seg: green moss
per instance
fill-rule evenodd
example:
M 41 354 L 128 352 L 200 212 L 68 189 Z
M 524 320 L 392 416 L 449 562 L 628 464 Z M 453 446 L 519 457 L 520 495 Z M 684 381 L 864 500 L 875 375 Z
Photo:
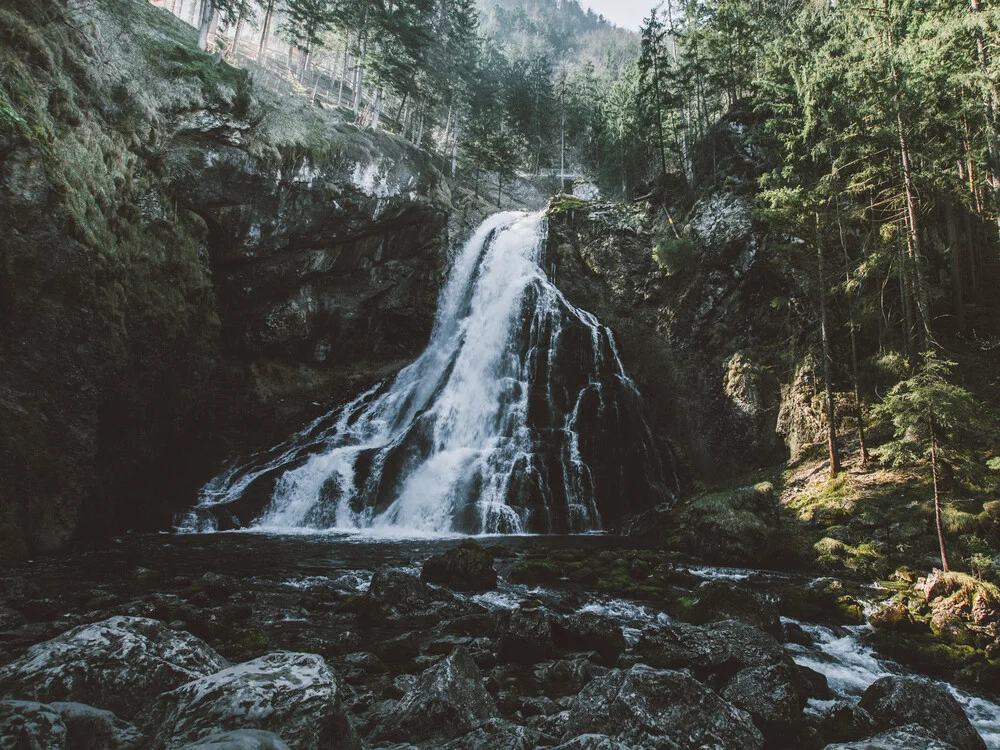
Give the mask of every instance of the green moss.
M 549 215 L 558 215 L 564 213 L 588 209 L 591 203 L 572 196 L 560 196 L 550 202 L 548 209 Z
M 527 560 L 517 564 L 511 569 L 509 577 L 512 582 L 529 585 L 552 584 L 563 578 L 563 572 L 561 568 L 551 563 L 538 560 Z

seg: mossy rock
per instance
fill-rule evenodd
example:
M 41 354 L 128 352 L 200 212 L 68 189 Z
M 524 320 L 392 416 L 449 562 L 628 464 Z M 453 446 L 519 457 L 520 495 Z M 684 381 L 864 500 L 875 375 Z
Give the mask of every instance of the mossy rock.
M 512 583 L 530 585 L 553 584 L 564 578 L 563 569 L 553 563 L 537 560 L 527 560 L 516 564 L 510 571 L 509 578 Z

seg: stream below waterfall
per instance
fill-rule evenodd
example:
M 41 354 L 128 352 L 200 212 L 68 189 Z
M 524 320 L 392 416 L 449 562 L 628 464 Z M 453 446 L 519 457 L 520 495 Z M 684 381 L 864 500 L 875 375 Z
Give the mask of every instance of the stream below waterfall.
M 423 559 L 456 545 L 456 537 L 416 538 L 374 538 L 369 534 L 228 532 L 215 534 L 129 535 L 100 550 L 79 548 L 13 568 L 7 575 L 26 579 L 50 605 L 51 616 L 0 636 L 0 661 L 8 661 L 28 644 L 47 638 L 74 625 L 123 612 L 163 617 L 186 617 L 194 623 L 195 614 L 165 613 L 171 600 L 189 598 L 204 574 L 233 578 L 230 600 L 254 602 L 253 620 L 244 627 L 250 633 L 267 633 L 270 648 L 323 651 L 344 634 L 324 623 L 310 603 L 318 596 L 350 597 L 365 590 L 375 568 L 387 564 L 419 573 Z M 837 698 L 856 702 L 867 686 L 885 674 L 907 674 L 907 670 L 882 657 L 865 643 L 866 626 L 846 627 L 817 623 L 799 623 L 812 638 L 811 646 L 786 645 L 796 662 L 823 673 Z M 580 586 L 537 587 L 510 583 L 506 575 L 512 563 L 498 559 L 500 578 L 497 590 L 475 595 L 461 595 L 493 611 L 516 607 L 524 598 L 536 599 L 554 612 L 588 611 L 602 614 L 620 623 L 629 642 L 635 643 L 643 627 L 671 621 L 655 603 L 611 597 Z M 540 547 L 583 550 L 594 554 L 633 547 L 632 540 L 606 535 L 570 536 L 496 536 L 479 538 L 483 545 L 502 545 L 515 558 Z M 1000 708 L 994 699 L 949 686 L 991 750 L 1000 750 Z M 705 581 L 728 579 L 765 593 L 773 582 L 809 584 L 807 577 L 771 572 L 691 565 L 682 567 Z M 234 630 L 197 632 L 220 650 L 237 646 L 246 637 L 242 625 Z M 811 700 L 811 710 L 823 705 Z

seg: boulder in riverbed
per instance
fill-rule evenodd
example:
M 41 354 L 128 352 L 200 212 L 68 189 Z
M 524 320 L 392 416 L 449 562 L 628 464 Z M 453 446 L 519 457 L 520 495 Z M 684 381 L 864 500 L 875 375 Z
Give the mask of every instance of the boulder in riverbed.
M 756 724 L 768 738 L 776 737 L 793 728 L 802 721 L 803 712 L 807 699 L 802 687 L 802 680 L 794 665 L 776 664 L 769 666 L 751 667 L 740 671 L 728 682 L 721 694 L 725 700 L 749 713 Z
M 276 734 L 262 730 L 246 729 L 215 732 L 199 740 L 184 746 L 179 750 L 290 750 L 289 746 Z
M 600 663 L 609 667 L 615 666 L 626 647 L 626 643 L 622 628 L 619 624 L 610 618 L 591 613 L 578 613 L 554 619 L 551 624 L 551 632 L 553 643 L 557 649 L 568 651 L 596 651 L 600 657 Z
M 422 566 L 421 581 L 446 586 L 456 591 L 481 592 L 497 588 L 497 572 L 494 566 L 492 554 L 483 548 L 475 540 L 469 539 L 442 554 L 431 556 Z
M 553 657 L 555 653 L 550 614 L 543 608 L 532 603 L 528 604 L 523 603 L 518 609 L 501 611 L 498 615 L 496 623 L 497 639 L 497 657 L 501 663 L 516 663 L 528 665 L 537 663 Z
M 297 750 L 359 750 L 360 742 L 339 700 L 337 679 L 321 657 L 315 654 L 276 652 L 190 682 L 162 695 L 155 706 L 149 725 L 154 737 L 152 747 L 158 750 L 173 750 L 201 739 L 215 730 L 257 729 L 276 733 Z
M 159 694 L 195 679 L 212 674 L 228 666 L 228 662 L 203 641 L 185 632 L 173 631 L 157 620 L 136 617 L 116 616 L 106 620 L 76 627 L 48 641 L 34 645 L 20 658 L 0 669 L 0 695 L 46 702 L 73 701 L 109 710 L 122 719 L 131 719 L 147 708 Z
M 21 750 L 64 750 L 68 736 L 67 728 L 58 712 L 48 705 L 32 701 L 19 701 L 5 700 L 0 702 L 0 747 Z
M 748 713 L 733 706 L 684 672 L 656 669 L 643 665 L 636 665 L 628 670 L 617 669 L 591 681 L 576 698 L 570 711 L 563 738 L 564 743 L 587 733 L 602 733 L 625 744 L 660 750 L 669 750 L 717 746 L 733 750 L 761 750 L 765 741 Z
M 874 736 L 864 739 L 841 744 L 827 745 L 825 750 L 958 750 L 957 746 L 941 740 L 922 726 L 917 724 L 909 724 L 900 727 L 896 727 Z
M 445 659 L 424 671 L 410 690 L 381 717 L 372 735 L 376 741 L 406 741 L 410 742 L 447 741 L 468 733 L 498 714 L 493 699 L 484 687 L 482 675 L 465 647 L 457 647 Z
M 985 742 L 972 725 L 956 699 L 943 688 L 924 678 L 888 676 L 875 681 L 865 692 L 859 704 L 864 709 L 872 716 L 877 729 L 888 729 L 910 724 L 917 724 L 928 730 L 939 739 L 951 743 L 961 750 L 986 750 Z

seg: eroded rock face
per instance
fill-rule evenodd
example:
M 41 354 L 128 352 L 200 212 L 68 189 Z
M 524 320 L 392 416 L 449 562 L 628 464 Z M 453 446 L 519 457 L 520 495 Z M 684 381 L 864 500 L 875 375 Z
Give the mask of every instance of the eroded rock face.
M 484 687 L 482 675 L 466 648 L 458 647 L 442 661 L 426 670 L 411 689 L 381 718 L 374 734 L 375 740 L 421 742 L 436 740 L 446 741 L 466 734 L 497 715 L 497 710 L 493 699 Z
M 865 692 L 859 705 L 873 717 L 876 728 L 882 729 L 916 723 L 928 730 L 940 740 L 950 742 L 962 750 L 985 750 L 985 744 L 954 697 L 943 689 L 924 678 L 888 676 L 875 681 Z
M 696 249 L 686 267 L 664 271 L 653 257 L 654 235 L 640 210 L 602 204 L 560 212 L 550 217 L 548 246 L 560 288 L 574 304 L 585 306 L 614 331 L 623 361 L 644 396 L 654 434 L 667 436 L 678 466 L 695 476 L 718 481 L 720 470 L 734 472 L 783 456 L 784 444 L 775 427 L 782 392 L 768 365 L 781 355 L 776 342 L 788 339 L 787 314 L 770 307 L 771 299 L 804 296 L 793 280 L 763 260 L 763 241 L 745 196 L 722 191 L 707 196 L 691 210 L 690 227 Z M 720 468 L 716 457 L 727 455 L 726 467 Z
M 149 718 L 149 727 L 154 736 L 153 747 L 162 750 L 172 750 L 200 740 L 214 730 L 256 729 L 273 732 L 300 750 L 358 750 L 360 742 L 340 703 L 336 677 L 319 655 L 279 652 L 230 667 L 214 674 L 190 682 L 162 695 Z
M 756 750 L 763 747 L 763 738 L 747 713 L 733 706 L 683 672 L 656 669 L 643 665 L 637 665 L 628 670 L 614 670 L 588 684 L 575 700 L 569 716 L 563 740 L 568 741 L 582 734 L 602 732 L 626 745 L 660 749 L 691 748 L 716 745 L 734 750 Z
M 23 656 L 0 669 L 0 695 L 46 702 L 67 701 L 82 703 L 111 711 L 120 718 L 131 719 L 148 709 L 159 694 L 192 680 L 212 674 L 229 666 L 228 662 L 204 642 L 186 632 L 171 630 L 159 621 L 145 618 L 118 616 L 100 622 L 79 626 L 51 640 L 32 646 Z

